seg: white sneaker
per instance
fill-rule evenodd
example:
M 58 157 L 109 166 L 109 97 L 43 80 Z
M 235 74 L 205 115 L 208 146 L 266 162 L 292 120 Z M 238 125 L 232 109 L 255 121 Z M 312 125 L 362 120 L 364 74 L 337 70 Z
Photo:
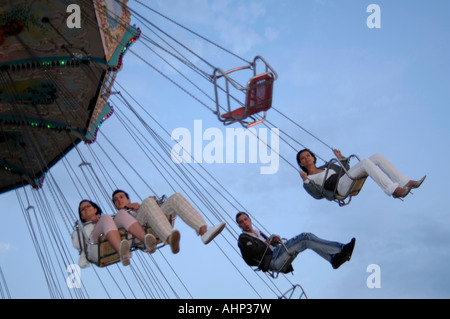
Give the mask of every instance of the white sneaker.
M 206 232 L 201 236 L 202 238 L 202 240 L 205 245 L 211 242 L 215 237 L 221 233 L 221 232 L 225 227 L 226 223 L 224 222 L 223 222 L 218 225 L 219 226 L 208 227 Z
M 120 260 L 124 266 L 128 266 L 130 264 L 131 252 L 130 253 L 131 246 L 128 240 L 125 239 L 121 241 L 119 248 L 119 252 Z
M 151 234 L 146 234 L 144 239 L 145 245 L 145 249 L 151 254 L 155 252 L 156 250 L 156 238 Z

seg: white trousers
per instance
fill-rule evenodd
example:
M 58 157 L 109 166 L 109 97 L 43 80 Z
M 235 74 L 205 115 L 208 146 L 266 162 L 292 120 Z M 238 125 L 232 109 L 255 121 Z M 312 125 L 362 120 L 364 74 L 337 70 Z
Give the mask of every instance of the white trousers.
M 153 197 L 146 198 L 141 205 L 140 209 L 137 212 L 136 218 L 141 225 L 147 223 L 164 243 L 172 232 L 173 228 L 168 219 L 169 215 L 174 218 L 178 216 L 188 225 L 195 230 L 198 235 L 201 226 L 206 226 L 206 223 L 204 219 L 188 201 L 179 193 L 175 193 L 166 200 L 160 207 Z
M 409 177 L 402 174 L 381 154 L 376 154 L 368 158 L 362 160 L 348 170 L 348 174 L 353 178 L 359 177 L 358 176 L 363 173 L 367 173 L 383 190 L 387 195 L 391 196 L 397 187 L 403 187 L 410 181 Z M 339 194 L 344 195 L 348 192 L 351 187 L 353 180 L 345 174 L 340 178 L 337 189 Z

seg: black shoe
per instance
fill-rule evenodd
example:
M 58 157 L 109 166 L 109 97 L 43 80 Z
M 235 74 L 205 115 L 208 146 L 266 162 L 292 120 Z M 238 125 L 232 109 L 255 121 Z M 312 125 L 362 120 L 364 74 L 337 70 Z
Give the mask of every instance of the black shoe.
M 345 253 L 341 253 L 343 252 L 337 254 L 333 257 L 332 264 L 333 269 L 338 269 L 342 264 L 348 260 L 348 255 L 344 254 Z
M 331 262 L 332 267 L 333 265 L 333 269 L 338 269 L 342 264 L 346 262 L 345 257 L 343 253 L 339 253 L 335 255 L 334 256 L 332 261 Z
M 348 254 L 348 260 L 350 260 L 352 254 L 354 249 L 356 239 L 354 238 L 352 238 L 350 242 L 348 244 L 344 245 L 342 252 Z
M 345 262 L 350 260 L 355 244 L 355 238 L 351 238 L 353 239 L 347 244 L 343 246 L 342 251 L 334 256 L 332 261 L 332 265 L 333 269 L 337 269 Z

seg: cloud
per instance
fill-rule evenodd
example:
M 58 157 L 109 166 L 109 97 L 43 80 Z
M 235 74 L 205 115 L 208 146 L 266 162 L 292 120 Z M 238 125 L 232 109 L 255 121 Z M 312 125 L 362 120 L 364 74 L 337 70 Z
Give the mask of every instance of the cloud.
M 0 242 L 0 252 L 4 251 L 8 251 L 11 250 L 11 244 L 9 243 Z
M 258 2 L 247 2 L 243 5 L 235 1 L 218 0 L 213 2 L 209 2 L 202 0 L 195 0 L 187 2 L 182 0 L 174 0 L 169 2 L 165 1 L 159 1 L 158 6 L 162 13 L 170 12 L 170 18 L 188 28 L 192 25 L 198 25 L 202 26 L 203 30 L 193 30 L 208 38 L 205 31 L 212 32 L 216 41 L 230 50 L 238 54 L 244 54 L 248 52 L 257 45 L 263 43 L 264 27 L 260 32 L 260 23 L 267 13 L 265 6 Z M 266 30 L 272 38 L 276 37 L 275 30 Z
M 266 39 L 270 41 L 274 41 L 279 38 L 279 33 L 276 29 L 271 27 L 267 27 L 265 30 L 265 34 L 264 34 Z

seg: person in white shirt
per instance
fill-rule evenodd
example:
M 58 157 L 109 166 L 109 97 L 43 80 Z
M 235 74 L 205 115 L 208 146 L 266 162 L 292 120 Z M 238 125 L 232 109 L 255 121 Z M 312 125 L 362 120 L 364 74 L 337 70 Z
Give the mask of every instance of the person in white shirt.
M 301 169 L 300 175 L 304 183 L 303 185 L 306 191 L 312 196 L 317 199 L 325 198 L 329 200 L 335 199 L 335 191 L 337 182 L 337 193 L 344 196 L 352 186 L 353 178 L 357 178 L 361 173 L 366 173 L 383 189 L 386 194 L 395 198 L 403 198 L 408 195 L 411 189 L 418 188 L 422 183 L 426 176 L 418 181 L 411 180 L 409 177 L 402 174 L 381 154 L 376 154 L 366 159 L 360 161 L 352 167 L 349 167 L 347 158 L 343 157 L 340 151 L 336 149 L 332 151 L 348 171 L 348 175 L 344 172 L 338 164 L 331 164 L 328 169 L 328 163 L 320 167 L 316 167 L 316 163 L 317 159 L 314 153 L 308 149 L 303 149 L 297 153 L 297 162 Z M 324 181 L 325 176 L 328 178 Z
M 120 260 L 124 266 L 130 265 L 131 251 L 130 253 L 131 246 L 129 240 L 125 239 L 122 240 L 119 232 L 119 228 L 123 228 L 138 239 L 145 244 L 145 248 L 149 253 L 153 253 L 156 249 L 156 240 L 154 236 L 150 234 L 146 234 L 141 226 L 135 218 L 127 212 L 123 211 L 117 213 L 114 217 L 108 214 L 102 214 L 102 210 L 96 203 L 89 200 L 82 200 L 79 204 L 78 209 L 80 220 L 83 224 L 83 229 L 82 236 L 86 236 L 82 242 L 87 242 L 97 244 L 100 236 L 103 235 L 111 245 L 119 254 Z M 74 247 L 81 251 L 79 262 L 80 267 L 85 268 L 89 266 L 89 261 L 87 260 L 85 248 L 87 249 L 90 260 L 96 262 L 99 257 L 97 248 L 90 245 L 86 247 L 82 244 L 77 229 L 72 234 L 72 239 Z

